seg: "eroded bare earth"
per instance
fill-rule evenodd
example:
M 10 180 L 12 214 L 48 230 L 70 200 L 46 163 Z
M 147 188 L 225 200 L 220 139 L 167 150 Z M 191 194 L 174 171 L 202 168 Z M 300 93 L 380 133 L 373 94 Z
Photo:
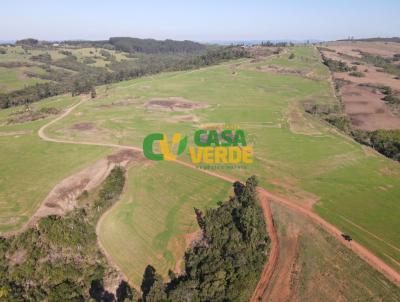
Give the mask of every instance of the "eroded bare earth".
M 105 179 L 111 170 L 117 165 L 125 167 L 130 163 L 142 156 L 139 152 L 133 150 L 121 149 L 107 157 L 99 160 L 92 165 L 66 178 L 56 185 L 47 196 L 38 209 L 24 227 L 23 230 L 37 223 L 40 218 L 52 215 L 63 215 L 77 207 L 77 200 L 84 190 L 89 191 L 99 186 Z
M 361 76 L 355 76 L 348 72 L 333 72 L 333 77 L 335 81 L 340 81 L 344 83 L 339 89 L 342 101 L 345 107 L 345 111 L 349 116 L 354 127 L 361 130 L 372 131 L 380 129 L 400 129 L 400 118 L 397 113 L 384 102 L 384 95 L 376 89 L 371 89 L 371 87 L 386 86 L 391 88 L 396 96 L 400 92 L 400 81 L 397 76 L 386 72 L 381 68 L 375 66 L 363 60 L 363 54 L 368 54 L 385 58 L 391 58 L 396 54 L 400 54 L 400 43 L 366 42 L 331 42 L 320 49 L 323 55 L 330 59 L 346 63 L 348 67 L 355 69 L 363 75 Z
M 146 103 L 145 106 L 148 109 L 153 109 L 173 111 L 186 111 L 209 107 L 207 106 L 209 105 L 192 102 L 181 97 L 170 97 L 166 98 L 155 98 Z

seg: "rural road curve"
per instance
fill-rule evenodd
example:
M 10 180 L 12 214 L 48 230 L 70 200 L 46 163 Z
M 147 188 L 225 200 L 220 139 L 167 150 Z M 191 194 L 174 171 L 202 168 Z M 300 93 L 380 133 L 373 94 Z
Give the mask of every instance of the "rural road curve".
M 275 248 L 275 253 L 279 254 L 279 245 L 275 229 L 273 223 L 272 216 L 268 202 L 269 198 L 284 205 L 307 217 L 325 229 L 325 230 L 358 255 L 373 267 L 384 275 L 398 286 L 400 286 L 400 274 L 395 270 L 363 246 L 356 242 L 348 242 L 343 240 L 341 236 L 342 232 L 337 228 L 323 219 L 311 210 L 300 206 L 286 198 L 271 193 L 260 187 L 259 193 L 260 201 L 266 221 L 268 224 L 268 232 L 272 242 L 272 248 L 271 255 Z M 39 129 L 38 134 L 41 139 L 52 142 L 74 144 L 99 146 L 121 148 L 143 152 L 142 148 L 131 146 L 107 143 L 100 143 L 80 141 L 72 141 L 52 138 L 47 136 L 45 132 L 46 128 L 67 116 L 76 108 L 87 100 L 83 98 L 81 101 L 67 109 L 62 114 Z M 252 299 L 257 299 L 259 293 L 264 291 L 271 275 L 275 267 L 277 259 L 269 259 L 264 268 L 263 273 L 257 286 L 253 296 L 251 301 L 257 301 Z M 177 159 L 175 162 L 192 169 L 195 169 L 211 176 L 233 183 L 236 179 L 207 170 L 199 169 L 194 165 Z M 278 256 L 272 255 L 277 258 Z

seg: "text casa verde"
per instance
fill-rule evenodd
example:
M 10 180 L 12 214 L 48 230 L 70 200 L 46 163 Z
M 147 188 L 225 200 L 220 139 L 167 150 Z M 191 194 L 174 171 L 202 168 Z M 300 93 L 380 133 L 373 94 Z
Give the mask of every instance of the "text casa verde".
M 193 164 L 251 164 L 253 161 L 253 147 L 247 145 L 246 139 L 244 131 L 239 129 L 235 130 L 223 130 L 219 134 L 217 130 L 205 130 L 202 129 L 195 131 L 193 140 L 195 145 L 189 147 L 190 158 Z M 188 142 L 188 136 L 182 137 L 181 133 L 174 133 L 170 141 L 167 134 L 159 133 L 154 133 L 145 137 L 143 144 L 143 150 L 146 158 L 157 161 L 164 160 L 176 160 L 177 156 L 183 154 L 186 149 Z

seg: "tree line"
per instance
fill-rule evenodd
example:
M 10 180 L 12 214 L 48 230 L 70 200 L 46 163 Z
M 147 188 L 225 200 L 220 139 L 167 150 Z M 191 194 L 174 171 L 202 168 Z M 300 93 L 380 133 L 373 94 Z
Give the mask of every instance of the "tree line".
M 99 250 L 96 239 L 95 226 L 101 214 L 117 200 L 122 191 L 125 181 L 125 172 L 123 168 L 115 167 L 106 178 L 93 203 L 89 203 L 82 208 L 78 208 L 63 216 L 52 215 L 41 219 L 36 226 L 9 238 L 0 238 L 0 301 L 47 301 L 51 302 L 66 301 L 136 301 L 139 296 L 137 292 L 129 286 L 127 282 L 121 279 L 116 271 L 109 266 L 106 259 Z M 116 292 L 109 292 L 105 287 L 105 280 L 111 278 L 118 281 Z
M 125 170 L 116 166 L 110 173 L 93 199 L 86 190 L 80 197 L 81 201 L 88 201 L 85 206 L 76 209 L 62 217 L 53 215 L 41 219 L 36 226 L 10 238 L 0 238 L 0 300 L 5 301 L 118 301 L 143 301 L 147 302 L 164 301 L 248 301 L 257 283 L 267 258 L 266 253 L 270 242 L 266 232 L 262 211 L 257 202 L 257 181 L 254 176 L 249 178 L 245 184 L 238 182 L 233 183 L 235 195 L 227 201 L 221 202 L 217 208 L 204 210 L 194 209 L 201 232 L 201 238 L 185 252 L 185 271 L 178 275 L 170 271 L 169 282 L 165 281 L 150 264 L 145 270 L 141 287 L 142 294 L 138 292 L 125 281 L 120 279 L 115 293 L 105 289 L 105 280 L 119 278 L 117 272 L 111 268 L 97 246 L 95 228 L 98 218 L 120 197 L 125 181 Z
M 270 242 L 266 232 L 265 223 L 261 209 L 258 204 L 256 191 L 257 181 L 254 176 L 248 179 L 245 184 L 238 182 L 233 183 L 235 195 L 227 201 L 221 202 L 216 209 L 207 209 L 204 213 L 195 208 L 198 224 L 202 232 L 201 237 L 185 254 L 185 271 L 179 276 L 170 271 L 170 281 L 165 283 L 161 277 L 152 266 L 148 266 L 144 273 L 141 287 L 144 302 L 173 301 L 248 301 L 258 281 L 264 265 L 267 259 L 266 252 Z

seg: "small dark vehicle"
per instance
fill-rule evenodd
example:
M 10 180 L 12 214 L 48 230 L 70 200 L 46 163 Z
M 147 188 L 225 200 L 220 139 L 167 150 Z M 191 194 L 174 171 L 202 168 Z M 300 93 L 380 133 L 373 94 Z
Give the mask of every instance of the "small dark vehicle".
M 352 242 L 352 237 L 350 235 L 346 234 L 341 234 L 341 235 L 345 240 L 350 242 L 351 240 Z

